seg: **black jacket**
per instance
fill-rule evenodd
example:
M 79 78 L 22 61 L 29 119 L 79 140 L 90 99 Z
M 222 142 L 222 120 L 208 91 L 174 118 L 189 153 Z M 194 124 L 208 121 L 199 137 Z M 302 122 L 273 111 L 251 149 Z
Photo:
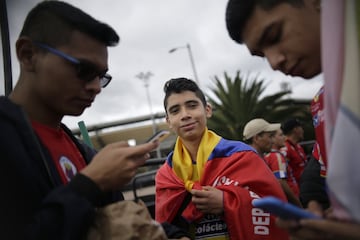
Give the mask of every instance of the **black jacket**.
M 95 206 L 101 206 L 116 199 L 115 195 L 102 193 L 95 183 L 83 175 L 77 174 L 68 185 L 63 185 L 48 152 L 35 134 L 26 116 L 21 108 L 5 97 L 0 97 L 0 187 L 1 191 L 0 204 L 0 239 L 82 239 L 85 235 L 89 226 L 93 220 Z M 78 141 L 65 126 L 62 126 L 73 140 L 88 163 L 96 152 Z M 123 196 L 117 196 L 118 200 Z
M 95 213 L 95 207 L 100 207 L 112 202 L 123 199 L 121 192 L 103 193 L 93 181 L 81 174 L 77 174 L 67 185 L 63 185 L 59 175 L 48 151 L 34 132 L 30 123 L 22 109 L 5 97 L 0 97 L 0 204 L 0 239 L 33 240 L 49 239 L 54 240 L 77 240 L 84 239 L 89 228 L 94 219 Z M 96 152 L 74 137 L 71 131 L 63 124 L 62 127 L 75 143 L 87 163 L 91 161 Z M 190 237 L 188 233 L 166 222 L 161 224 L 169 238 L 176 238 L 184 236 Z
M 319 161 L 312 156 L 311 157 L 306 166 L 302 174 L 300 182 L 300 200 L 304 208 L 307 208 L 310 201 L 315 200 L 321 205 L 324 210 L 329 208 L 330 204 L 326 188 L 326 183 L 325 178 L 320 175 L 320 171 L 321 167 Z

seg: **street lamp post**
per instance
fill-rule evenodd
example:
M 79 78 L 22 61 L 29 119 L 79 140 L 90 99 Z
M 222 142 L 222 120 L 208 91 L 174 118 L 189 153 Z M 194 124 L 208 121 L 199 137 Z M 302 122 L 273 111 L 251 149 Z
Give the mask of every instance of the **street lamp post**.
M 197 83 L 199 86 L 200 84 L 200 83 L 198 79 L 197 73 L 194 60 L 190 45 L 188 42 L 185 46 L 182 46 L 170 49 L 169 52 L 170 53 L 172 53 L 178 50 L 178 49 L 187 48 L 188 52 L 191 65 L 193 71 L 194 79 Z
M 149 92 L 149 79 L 154 75 L 149 71 L 145 73 L 143 72 L 141 72 L 135 76 L 140 79 L 140 80 L 144 82 L 144 85 L 146 90 L 147 100 L 149 105 L 150 113 L 151 114 L 153 115 L 152 106 L 151 100 Z
M 149 80 L 153 75 L 154 74 L 148 71 L 147 73 L 142 72 L 138 73 L 135 77 L 140 79 L 140 80 L 144 82 L 145 89 L 146 91 L 147 99 L 149 106 L 151 117 L 153 134 L 155 134 L 157 130 L 156 124 L 155 121 L 154 114 L 152 109 L 152 105 L 149 90 Z M 160 158 L 161 156 L 160 150 L 161 149 L 157 148 L 157 157 Z

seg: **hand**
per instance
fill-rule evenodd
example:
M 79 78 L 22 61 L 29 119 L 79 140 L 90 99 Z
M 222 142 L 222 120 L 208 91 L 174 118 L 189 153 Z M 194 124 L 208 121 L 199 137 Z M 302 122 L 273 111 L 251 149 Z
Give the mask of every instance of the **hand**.
M 220 190 L 213 187 L 208 186 L 204 186 L 202 190 L 197 190 L 193 189 L 191 192 L 192 196 L 192 201 L 195 205 L 198 210 L 204 213 L 211 214 L 218 214 L 218 215 L 223 213 L 223 192 Z
M 80 172 L 91 179 L 104 191 L 118 190 L 122 186 L 129 182 L 135 175 L 138 167 L 144 164 L 146 160 L 150 158 L 149 152 L 157 147 L 159 143 L 153 142 L 147 143 L 140 145 L 131 147 L 125 142 L 116 142 L 118 143 L 109 144 L 96 154 L 88 166 Z
M 323 239 L 330 239 L 334 240 L 339 239 L 360 239 L 360 223 L 353 223 L 340 220 L 337 220 L 327 216 L 318 203 L 314 201 L 311 201 L 308 206 L 309 206 L 308 210 L 313 213 L 326 218 L 321 219 L 303 219 L 298 222 L 291 220 L 286 220 L 278 219 L 277 224 L 280 227 L 285 229 L 289 231 L 290 235 L 296 239 L 304 239 L 308 240 Z

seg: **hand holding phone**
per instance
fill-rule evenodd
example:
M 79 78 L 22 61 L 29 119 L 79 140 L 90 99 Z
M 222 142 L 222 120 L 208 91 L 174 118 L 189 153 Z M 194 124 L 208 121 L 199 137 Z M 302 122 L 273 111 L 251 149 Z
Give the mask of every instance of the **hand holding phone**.
M 252 201 L 252 205 L 255 207 L 260 208 L 273 214 L 283 219 L 292 219 L 297 220 L 301 219 L 306 218 L 320 219 L 320 217 L 309 212 L 292 204 L 283 201 L 275 197 L 269 196 L 271 197 L 266 197 L 258 199 L 256 199 Z
M 159 131 L 149 138 L 146 142 L 150 142 L 158 140 L 157 141 L 160 143 L 161 142 L 170 135 L 170 131 L 166 130 L 161 130 Z

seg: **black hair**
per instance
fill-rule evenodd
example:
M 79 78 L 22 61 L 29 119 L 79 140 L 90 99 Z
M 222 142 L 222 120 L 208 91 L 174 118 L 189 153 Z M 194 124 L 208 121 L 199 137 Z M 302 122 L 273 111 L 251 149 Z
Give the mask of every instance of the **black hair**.
M 42 42 L 50 45 L 54 47 L 67 43 L 73 30 L 77 30 L 86 34 L 94 38 L 108 46 L 113 46 L 117 45 L 119 41 L 119 37 L 112 27 L 95 19 L 83 11 L 67 3 L 59 1 L 43 1 L 36 5 L 28 14 L 26 18 L 22 29 L 20 33 L 20 37 L 25 36 L 29 37 L 34 41 Z
M 291 118 L 281 123 L 281 128 L 284 134 L 284 135 L 288 135 L 293 129 L 299 126 L 303 126 L 302 122 L 295 118 Z
M 167 81 L 164 86 L 165 97 L 164 100 L 164 107 L 166 112 L 167 104 L 167 100 L 171 94 L 176 93 L 181 93 L 185 91 L 189 91 L 194 92 L 196 96 L 200 99 L 204 106 L 206 106 L 206 99 L 204 94 L 197 84 L 192 80 L 185 78 L 175 78 Z
M 227 30 L 230 36 L 235 42 L 239 43 L 243 43 L 242 32 L 247 22 L 252 15 L 256 6 L 258 6 L 262 9 L 269 10 L 273 8 L 282 3 L 287 3 L 291 5 L 296 7 L 300 7 L 304 5 L 303 0 L 229 0 L 227 4 L 226 11 L 226 24 Z

